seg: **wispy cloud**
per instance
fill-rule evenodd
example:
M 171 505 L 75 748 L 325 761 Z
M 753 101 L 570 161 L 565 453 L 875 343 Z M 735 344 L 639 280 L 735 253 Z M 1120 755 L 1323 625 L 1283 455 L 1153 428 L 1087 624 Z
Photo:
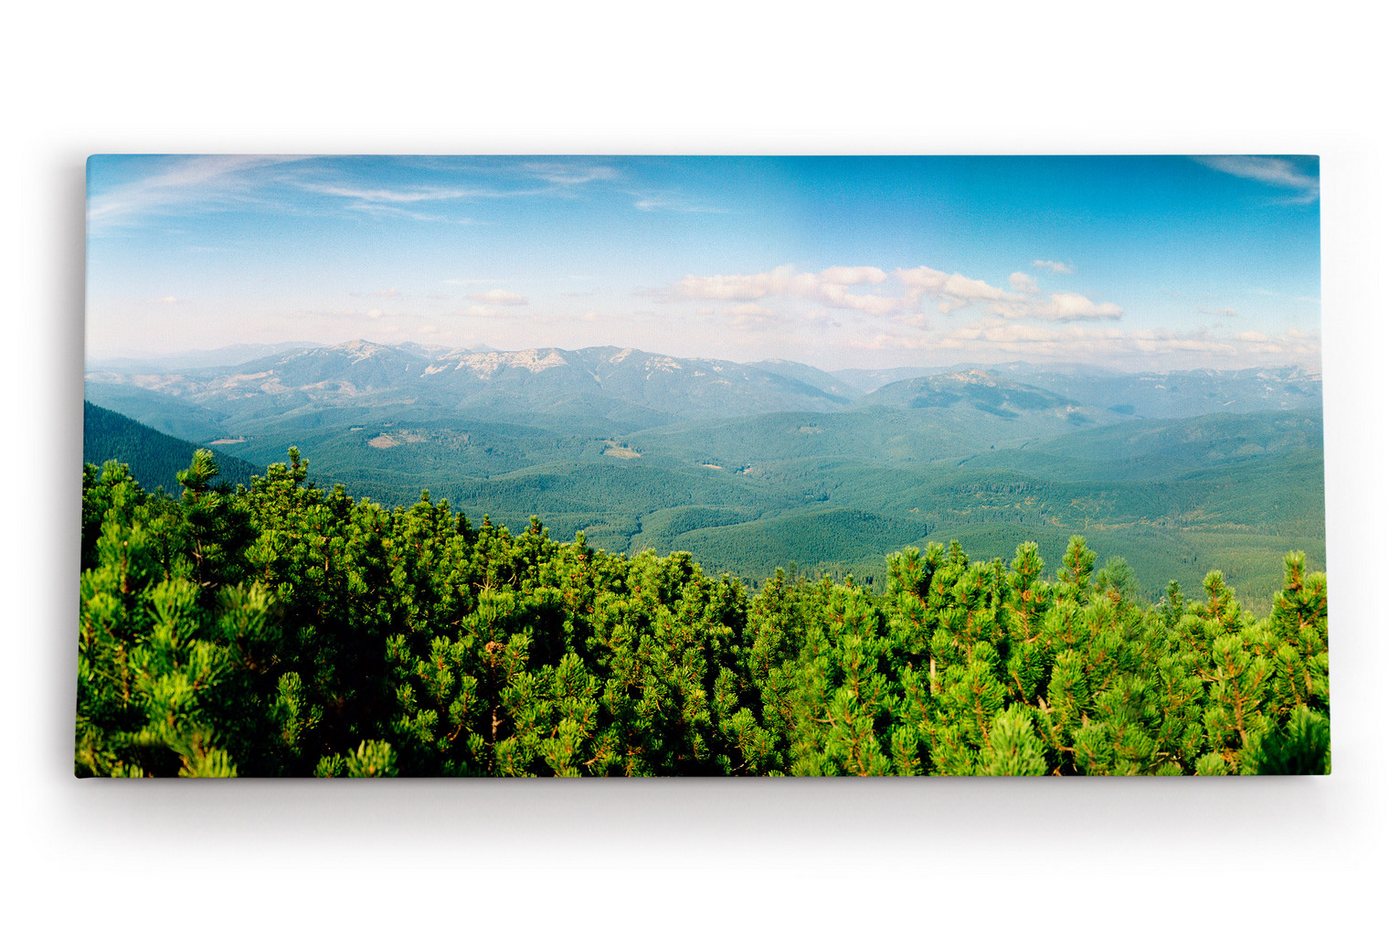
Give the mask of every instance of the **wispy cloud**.
M 489 319 L 499 319 L 508 317 L 510 313 L 498 306 L 476 304 L 457 311 L 455 314 L 470 318 Z
M 676 195 L 663 194 L 642 195 L 638 194 L 632 205 L 638 210 L 645 212 L 672 212 L 688 214 L 727 214 L 727 209 L 699 203 Z
M 178 156 L 162 158 L 159 164 L 164 168 L 145 177 L 97 191 L 89 196 L 87 216 L 89 231 L 97 235 L 112 228 L 139 223 L 151 216 L 184 211 L 221 210 L 253 200 L 254 194 L 264 181 L 262 174 L 271 167 L 298 161 L 307 157 L 241 156 Z M 104 157 L 94 157 L 90 167 L 90 181 L 95 171 L 99 171 Z
M 746 302 L 740 304 L 698 310 L 701 317 L 719 317 L 725 320 L 731 327 L 747 331 L 764 331 L 778 322 L 783 317 L 775 310 L 759 303 Z
M 434 186 L 421 186 L 396 189 L 377 187 L 367 187 L 339 184 L 307 182 L 302 185 L 305 190 L 313 193 L 372 203 L 407 204 L 423 202 L 444 201 L 475 197 L 493 197 L 500 194 L 492 190 L 455 188 Z
M 157 170 L 140 178 L 103 189 L 98 181 L 88 201 L 88 229 L 95 234 L 144 223 L 153 217 L 252 208 L 297 212 L 316 211 L 305 199 L 286 199 L 287 192 L 302 192 L 329 200 L 329 205 L 370 217 L 428 222 L 478 223 L 470 218 L 424 210 L 428 206 L 480 199 L 494 199 L 546 194 L 555 188 L 548 185 L 525 188 L 470 187 L 442 185 L 387 186 L 358 184 L 319 164 L 314 156 L 171 156 L 151 160 Z M 101 157 L 95 157 L 98 172 L 102 169 Z
M 343 207 L 358 214 L 374 218 L 384 218 L 408 220 L 419 222 L 474 224 L 473 219 L 423 211 L 400 207 L 396 205 L 365 201 L 350 201 Z
M 496 288 L 480 293 L 474 294 L 468 297 L 477 302 L 498 306 L 522 306 L 528 304 L 528 298 L 518 293 L 503 289 Z
M 1319 353 L 1318 334 L 1294 329 L 1273 336 L 1252 330 L 1232 335 L 1214 334 L 1205 329 L 1130 329 L 1078 324 L 1062 326 L 1006 322 L 989 318 L 945 331 L 929 332 L 900 332 L 893 330 L 864 332 L 847 340 L 851 347 L 858 350 L 910 352 L 923 355 L 950 352 L 962 357 L 992 359 L 1021 358 L 1054 361 L 1116 360 L 1150 366 L 1165 366 L 1206 363 L 1238 366 L 1243 363 L 1316 361 Z
M 1052 273 L 1064 275 L 1073 273 L 1074 269 L 1070 264 L 1055 260 L 1047 259 L 1035 259 L 1032 264 L 1036 268 L 1045 270 Z
M 1321 300 L 1319 296 L 1313 295 L 1295 295 L 1271 289 L 1261 288 L 1250 289 L 1251 294 L 1277 299 L 1285 299 L 1293 302 L 1309 304 L 1320 304 Z
M 1199 163 L 1217 171 L 1269 185 L 1292 190 L 1295 194 L 1285 201 L 1303 204 L 1315 202 L 1319 195 L 1319 182 L 1316 176 L 1304 171 L 1292 160 L 1282 157 L 1250 156 L 1206 156 L 1197 158 Z
M 303 177 L 296 183 L 302 191 L 344 202 L 344 207 L 360 212 L 419 221 L 477 223 L 471 219 L 426 213 L 410 206 L 541 197 L 574 198 L 586 184 L 616 179 L 617 171 L 607 165 L 576 163 L 570 161 L 509 163 L 489 162 L 474 166 L 489 179 L 489 184 L 477 185 L 427 184 L 395 186 L 366 185 L 345 178 Z
M 603 164 L 580 163 L 570 160 L 558 161 L 533 161 L 520 164 L 520 170 L 526 174 L 556 186 L 576 186 L 598 181 L 608 181 L 618 178 L 618 171 L 613 167 Z
M 371 217 L 434 223 L 477 224 L 475 219 L 451 213 L 451 209 L 423 210 L 427 206 L 445 206 L 457 202 L 505 198 L 536 194 L 540 191 L 508 191 L 480 188 L 460 188 L 437 186 L 422 186 L 395 188 L 357 186 L 352 184 L 319 182 L 301 180 L 298 185 L 303 191 L 330 199 L 338 208 Z

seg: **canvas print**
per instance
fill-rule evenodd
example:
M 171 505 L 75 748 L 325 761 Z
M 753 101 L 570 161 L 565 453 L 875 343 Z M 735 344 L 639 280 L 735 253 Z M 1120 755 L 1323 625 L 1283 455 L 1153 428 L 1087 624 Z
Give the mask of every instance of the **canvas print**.
M 315 157 L 105 155 L 88 160 L 86 344 L 75 770 L 80 777 L 451 777 L 1239 775 L 1331 772 L 1324 524 L 1318 159 L 1293 155 L 978 157 L 467 156 Z

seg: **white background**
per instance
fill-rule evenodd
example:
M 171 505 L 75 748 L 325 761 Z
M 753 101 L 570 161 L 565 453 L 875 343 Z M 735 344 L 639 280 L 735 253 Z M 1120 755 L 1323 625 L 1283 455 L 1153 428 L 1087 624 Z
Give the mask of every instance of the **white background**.
M 3 43 L 4 172 L 5 452 L 3 463 L 3 832 L 5 920 L 119 931 L 337 929 L 564 925 L 602 932 L 855 926 L 896 918 L 922 931 L 962 928 L 1145 931 L 1378 926 L 1394 885 L 1397 585 L 1395 427 L 1397 205 L 1393 30 L 1350 4 L 977 3 L 944 10 L 886 3 L 527 3 L 509 13 L 461 5 L 249 2 L 21 5 L 7 12 Z M 81 409 L 83 159 L 91 152 L 897 153 L 1294 152 L 1322 154 L 1328 538 L 1334 696 L 1334 776 L 1238 781 L 449 783 L 77 783 L 71 770 Z

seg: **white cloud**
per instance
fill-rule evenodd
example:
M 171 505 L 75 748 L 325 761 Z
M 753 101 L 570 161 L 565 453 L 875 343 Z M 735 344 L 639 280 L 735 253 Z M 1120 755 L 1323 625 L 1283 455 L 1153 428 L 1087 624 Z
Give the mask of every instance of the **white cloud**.
M 712 309 L 702 310 L 701 315 L 717 315 L 727 321 L 732 327 L 747 331 L 763 331 L 776 323 L 782 317 L 773 309 L 758 303 L 741 303 L 741 304 Z
M 902 304 L 899 298 L 867 294 L 847 294 L 842 287 L 827 287 L 824 292 L 836 294 L 826 303 L 837 308 L 845 308 L 863 312 L 873 316 L 886 316 Z
M 1257 156 L 1207 156 L 1198 158 L 1198 162 L 1216 171 L 1278 187 L 1292 189 L 1295 194 L 1294 202 L 1309 203 L 1317 200 L 1319 192 L 1319 183 L 1317 178 L 1300 170 L 1296 164 L 1286 158 Z
M 839 328 L 843 327 L 839 318 L 829 312 L 818 309 L 810 309 L 802 313 L 802 318 L 809 323 L 816 326 L 827 328 Z
M 895 271 L 897 278 L 906 286 L 905 307 L 914 308 L 925 296 L 936 297 L 940 311 L 947 313 L 975 302 L 986 301 L 1015 300 L 1015 295 L 984 281 L 970 278 L 958 273 L 948 273 L 925 266 L 914 268 L 902 268 Z
M 477 302 L 500 306 L 522 306 L 528 304 L 528 299 L 521 294 L 503 289 L 498 288 L 475 294 L 468 297 Z
M 1216 358 L 1235 359 L 1240 353 L 1239 347 L 1229 341 L 1214 339 L 1195 333 L 1182 333 L 1165 330 L 1128 331 L 1120 328 L 1099 328 L 1081 325 L 1054 326 L 987 321 L 963 326 L 943 334 L 885 336 L 882 346 L 908 350 L 977 352 L 1049 359 L 1082 361 L 1108 358 L 1147 357 L 1187 352 L 1212 355 Z
M 1155 332 L 1137 332 L 1124 337 L 1131 349 L 1150 354 L 1163 354 L 1183 351 L 1237 357 L 1241 351 L 1237 346 L 1220 340 L 1163 330 Z
M 923 292 L 936 292 L 941 290 L 949 278 L 949 274 L 924 266 L 915 268 L 897 269 L 895 272 L 897 277 L 912 290 L 917 290 Z
M 1036 305 L 1032 317 L 1063 321 L 1102 319 L 1120 319 L 1124 312 L 1121 307 L 1111 302 L 1095 303 L 1087 297 L 1076 293 L 1056 293 L 1051 295 L 1048 303 Z
M 1123 308 L 1111 302 L 1096 302 L 1078 293 L 1059 292 L 1041 299 L 1035 279 L 1023 273 L 1011 274 L 1011 290 L 955 272 L 950 273 L 925 266 L 894 269 L 893 276 L 903 287 L 902 293 L 851 291 L 856 286 L 876 287 L 886 283 L 892 275 L 875 266 L 834 266 L 817 273 L 803 272 L 790 265 L 755 274 L 688 275 L 660 297 L 745 302 L 784 297 L 816 301 L 829 308 L 859 311 L 878 318 L 900 313 L 899 320 L 907 324 L 920 321 L 923 300 L 931 299 L 944 314 L 975 305 L 1003 318 L 1066 321 L 1122 318 Z
M 824 283 L 847 286 L 863 284 L 878 284 L 884 282 L 887 277 L 886 273 L 878 267 L 868 266 L 836 266 L 825 269 L 819 276 Z
M 865 332 L 846 341 L 855 350 L 901 353 L 908 361 L 931 360 L 931 356 L 949 355 L 961 360 L 981 360 L 989 363 L 1001 360 L 1030 359 L 1067 362 L 1110 361 L 1128 367 L 1173 368 L 1211 366 L 1239 367 L 1279 363 L 1298 363 L 1315 367 L 1321 354 L 1318 333 L 1292 329 L 1276 335 L 1250 330 L 1230 336 L 1215 334 L 1204 328 L 1191 330 L 1157 329 L 1126 329 L 1112 324 L 1011 322 L 991 317 L 942 331 L 885 329 L 873 334 Z
M 1046 270 L 1052 273 L 1064 275 L 1073 273 L 1074 269 L 1071 265 L 1060 261 L 1044 259 L 1034 259 L 1032 265 L 1036 268 Z
M 790 264 L 757 274 L 686 275 L 672 289 L 668 295 L 674 298 L 738 301 L 751 301 L 772 297 L 787 297 L 817 301 L 830 307 L 856 310 L 875 315 L 886 314 L 898 306 L 900 300 L 894 297 L 849 292 L 850 286 L 879 283 L 886 277 L 883 271 L 873 267 L 832 267 L 819 273 L 801 272 Z
M 1075 293 L 1054 293 L 1046 299 L 1039 298 L 1037 284 L 1033 278 L 1023 273 L 1013 273 L 1009 280 L 1016 291 L 1009 291 L 980 280 L 976 280 L 957 273 L 950 274 L 926 267 L 896 270 L 896 274 L 908 287 L 907 297 L 914 303 L 925 296 L 935 297 L 940 311 L 946 313 L 972 305 L 980 305 L 997 316 L 1008 319 L 1039 319 L 1055 321 L 1066 321 L 1122 318 L 1123 308 L 1111 302 L 1097 303 L 1085 296 Z
M 782 292 L 780 285 L 790 275 L 792 267 L 776 269 L 770 273 L 718 275 L 704 276 L 688 275 L 682 278 L 675 288 L 676 294 L 685 298 L 729 300 L 753 300 Z
M 965 302 L 981 300 L 1005 300 L 1013 297 L 1007 291 L 981 280 L 975 280 L 955 272 L 947 278 L 942 290 L 943 295 Z
M 384 315 L 383 311 L 377 308 L 372 308 L 366 312 L 367 317 L 377 320 Z
M 723 312 L 730 317 L 772 319 L 777 317 L 776 311 L 757 303 L 745 303 L 738 306 L 728 308 Z
M 1039 290 L 1038 284 L 1034 277 L 1019 271 L 1011 274 L 1008 281 L 1014 290 L 1018 292 L 1030 294 L 1037 293 Z

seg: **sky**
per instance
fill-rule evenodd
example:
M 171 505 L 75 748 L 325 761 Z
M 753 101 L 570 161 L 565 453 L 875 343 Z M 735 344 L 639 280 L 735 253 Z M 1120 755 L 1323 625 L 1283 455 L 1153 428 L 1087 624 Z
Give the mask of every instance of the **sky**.
M 87 354 L 90 361 L 153 357 L 243 344 L 373 342 L 502 349 L 612 345 L 677 355 L 747 361 L 782 358 L 831 369 L 1028 361 L 1157 370 L 1295 365 L 1320 369 L 1319 166 L 1315 156 L 1185 157 L 441 157 L 94 156 L 88 161 Z

